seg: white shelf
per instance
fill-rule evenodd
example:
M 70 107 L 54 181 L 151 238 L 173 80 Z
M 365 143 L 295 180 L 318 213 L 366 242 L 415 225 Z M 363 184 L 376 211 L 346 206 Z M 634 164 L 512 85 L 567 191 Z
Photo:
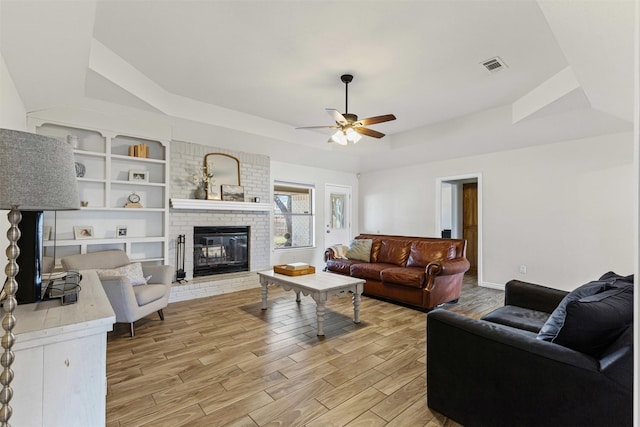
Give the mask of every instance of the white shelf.
M 133 162 L 152 163 L 162 164 L 166 163 L 166 161 L 162 159 L 147 158 L 143 157 L 139 157 L 124 155 L 120 155 L 112 154 L 110 158 L 114 159 Z
M 102 238 L 80 239 L 67 239 L 47 240 L 43 241 L 43 247 L 64 246 L 71 246 L 111 244 L 139 243 L 156 242 L 164 242 L 165 238 L 163 237 L 129 237 L 125 238 Z
M 171 207 L 175 209 L 206 210 L 231 211 L 270 211 L 273 209 L 273 205 L 269 203 L 239 202 L 192 199 L 181 199 L 171 198 Z
M 73 150 L 74 154 L 84 156 L 92 156 L 97 157 L 106 158 L 106 154 L 103 152 L 88 151 L 88 150 L 75 149 Z
M 113 180 L 112 179 L 111 184 L 123 185 L 138 186 L 148 186 L 165 187 L 166 185 L 165 183 L 147 182 L 131 181 L 117 180 Z

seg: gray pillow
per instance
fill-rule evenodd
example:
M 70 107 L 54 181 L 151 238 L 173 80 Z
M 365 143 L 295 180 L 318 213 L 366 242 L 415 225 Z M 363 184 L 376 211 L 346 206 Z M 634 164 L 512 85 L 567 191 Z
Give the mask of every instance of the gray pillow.
M 346 252 L 347 259 L 354 260 L 358 260 L 368 262 L 370 262 L 370 256 L 373 239 L 355 239 L 350 242 L 349 247 Z

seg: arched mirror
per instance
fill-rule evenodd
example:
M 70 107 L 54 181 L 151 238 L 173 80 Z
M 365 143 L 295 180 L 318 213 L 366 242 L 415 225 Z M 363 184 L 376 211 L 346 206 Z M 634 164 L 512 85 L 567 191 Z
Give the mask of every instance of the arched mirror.
M 206 155 L 204 160 L 207 173 L 210 176 L 207 191 L 207 199 L 212 200 L 221 200 L 221 185 L 227 185 L 240 186 L 240 168 L 239 161 L 236 157 L 222 153 L 210 153 Z

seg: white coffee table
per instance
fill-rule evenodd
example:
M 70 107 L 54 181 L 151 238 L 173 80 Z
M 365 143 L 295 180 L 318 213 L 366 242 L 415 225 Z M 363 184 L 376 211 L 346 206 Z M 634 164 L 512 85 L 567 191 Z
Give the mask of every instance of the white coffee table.
M 286 291 L 293 290 L 296 292 L 296 301 L 300 303 L 300 295 L 301 291 L 305 296 L 311 296 L 316 303 L 317 325 L 317 336 L 324 336 L 324 324 L 325 304 L 329 297 L 334 295 L 343 296 L 349 292 L 353 292 L 352 299 L 354 310 L 353 323 L 360 323 L 359 315 L 361 298 L 365 281 L 361 279 L 353 278 L 332 273 L 328 273 L 320 271 L 313 274 L 297 276 L 289 276 L 276 273 L 272 270 L 267 271 L 257 272 L 260 278 L 262 299 L 262 309 L 265 310 L 268 308 L 267 300 L 268 290 L 267 286 L 270 284 L 280 286 Z

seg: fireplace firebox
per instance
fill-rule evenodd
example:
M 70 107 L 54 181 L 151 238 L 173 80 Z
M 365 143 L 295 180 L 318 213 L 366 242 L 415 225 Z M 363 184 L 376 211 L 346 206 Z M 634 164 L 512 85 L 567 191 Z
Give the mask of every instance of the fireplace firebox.
M 194 269 L 193 276 L 196 277 L 235 272 L 249 271 L 249 238 L 250 226 L 205 226 L 203 227 L 194 227 Z

